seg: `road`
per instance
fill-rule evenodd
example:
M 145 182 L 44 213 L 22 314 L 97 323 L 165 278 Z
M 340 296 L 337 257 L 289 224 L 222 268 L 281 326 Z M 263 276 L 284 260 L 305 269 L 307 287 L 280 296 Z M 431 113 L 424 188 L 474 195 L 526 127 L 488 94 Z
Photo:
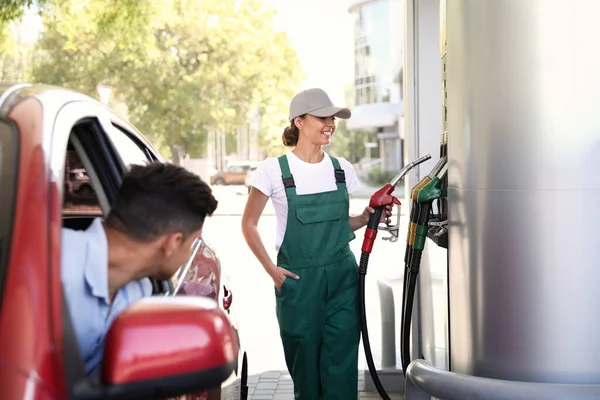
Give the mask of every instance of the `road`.
M 241 232 L 241 217 L 247 197 L 245 187 L 214 187 L 213 192 L 219 203 L 217 213 L 206 220 L 203 235 L 206 241 L 213 245 L 229 277 L 240 330 L 242 346 L 249 352 L 249 374 L 255 374 L 272 370 L 286 370 L 275 312 L 275 302 L 273 282 L 248 248 Z M 406 218 L 402 217 L 402 223 L 398 242 L 392 243 L 381 240 L 385 232 L 380 232 L 371 257 L 367 277 L 367 307 L 370 336 L 375 357 L 379 359 L 380 349 L 380 319 L 378 295 L 376 289 L 377 278 L 385 276 L 392 279 L 396 297 L 396 324 L 398 330 L 400 294 L 396 289 L 401 287 L 401 282 L 405 242 Z M 276 221 L 270 201 L 259 223 L 259 229 L 264 242 L 274 260 L 276 255 L 274 249 Z M 366 198 L 353 198 L 350 207 L 351 214 L 359 214 L 369 202 Z M 351 247 L 359 259 L 364 229 L 356 231 L 357 238 L 351 242 Z M 365 368 L 366 364 L 361 360 L 361 367 Z M 362 347 L 360 353 L 363 358 Z

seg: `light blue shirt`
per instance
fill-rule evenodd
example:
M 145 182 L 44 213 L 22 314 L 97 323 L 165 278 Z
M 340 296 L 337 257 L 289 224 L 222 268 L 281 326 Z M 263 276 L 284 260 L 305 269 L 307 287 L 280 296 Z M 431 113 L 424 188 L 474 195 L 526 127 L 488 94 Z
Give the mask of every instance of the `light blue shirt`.
M 90 373 L 99 365 L 103 358 L 105 337 L 114 319 L 134 301 L 152 294 L 152 286 L 148 279 L 131 282 L 117 292 L 111 306 L 108 290 L 108 243 L 101 219 L 95 219 L 88 229 L 84 231 L 79 231 L 63 228 L 61 242 L 61 279 L 64 292 L 66 296 L 75 332 L 85 367 L 86 374 Z

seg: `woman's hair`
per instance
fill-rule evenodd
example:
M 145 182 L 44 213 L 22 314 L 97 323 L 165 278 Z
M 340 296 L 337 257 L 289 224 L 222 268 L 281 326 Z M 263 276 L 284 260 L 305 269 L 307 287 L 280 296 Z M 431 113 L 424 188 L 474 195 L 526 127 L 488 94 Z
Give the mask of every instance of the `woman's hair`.
M 282 141 L 284 146 L 291 147 L 296 146 L 298 141 L 299 135 L 299 130 L 295 124 L 295 120 L 292 120 L 289 126 L 286 127 L 282 135 Z M 300 118 L 304 118 L 305 115 L 301 115 Z

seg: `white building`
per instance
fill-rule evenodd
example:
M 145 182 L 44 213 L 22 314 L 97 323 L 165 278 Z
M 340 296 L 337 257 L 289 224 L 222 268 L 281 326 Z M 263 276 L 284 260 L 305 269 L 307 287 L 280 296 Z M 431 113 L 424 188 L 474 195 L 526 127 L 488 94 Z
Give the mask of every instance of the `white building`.
M 388 171 L 396 171 L 402 167 L 402 128 L 403 110 L 402 87 L 404 16 L 404 0 L 354 0 L 350 2 L 349 11 L 355 18 L 354 39 L 355 62 L 354 73 L 354 101 L 353 116 L 348 122 L 348 130 L 376 133 L 377 144 L 383 168 Z

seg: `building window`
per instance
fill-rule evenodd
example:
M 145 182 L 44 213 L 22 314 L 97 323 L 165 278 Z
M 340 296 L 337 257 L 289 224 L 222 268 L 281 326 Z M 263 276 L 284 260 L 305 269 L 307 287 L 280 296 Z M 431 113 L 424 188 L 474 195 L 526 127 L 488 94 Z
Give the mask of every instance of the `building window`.
M 353 11 L 355 19 L 354 44 L 355 63 L 354 78 L 355 101 L 357 105 L 391 102 L 392 98 L 391 94 L 394 89 L 394 79 L 397 73 L 394 69 L 392 53 L 397 46 L 393 47 L 391 41 L 395 40 L 390 35 L 392 18 L 390 14 L 392 8 L 390 4 L 391 0 L 376 0 L 365 4 Z

